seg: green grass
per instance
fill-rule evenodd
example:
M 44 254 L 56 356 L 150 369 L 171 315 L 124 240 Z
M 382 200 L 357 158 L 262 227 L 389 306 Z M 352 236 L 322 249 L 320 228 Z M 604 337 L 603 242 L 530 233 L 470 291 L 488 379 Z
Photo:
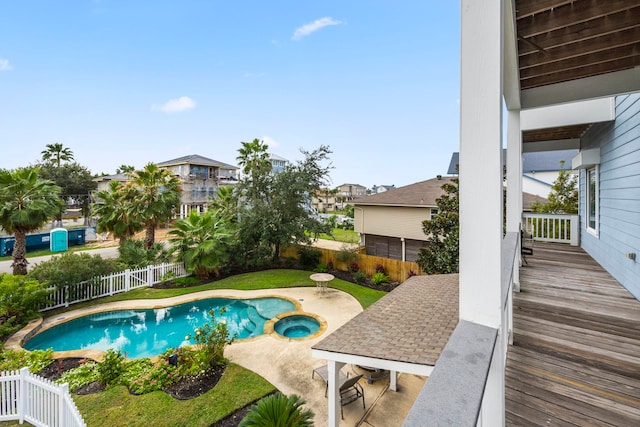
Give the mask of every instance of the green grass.
M 88 302 L 75 304 L 66 309 L 54 310 L 47 315 L 56 315 L 62 312 L 103 303 L 136 299 L 156 299 L 172 297 L 202 291 L 216 289 L 225 289 L 248 290 L 285 288 L 307 286 L 312 287 L 317 285 L 308 276 L 313 273 L 308 271 L 284 269 L 275 269 L 236 275 L 214 282 L 185 288 L 165 289 L 143 288 Z M 329 287 L 341 290 L 351 295 L 358 300 L 362 307 L 366 308 L 384 296 L 386 292 L 376 290 L 338 279 L 330 281 Z
M 73 395 L 74 401 L 88 426 L 119 426 L 136 427 L 140 426 L 171 427 L 180 425 L 187 426 L 210 426 L 248 404 L 276 390 L 274 386 L 260 376 L 251 371 L 234 364 L 229 364 L 223 376 L 215 387 L 201 396 L 187 400 L 178 400 L 163 392 L 159 391 L 137 396 L 131 395 L 125 386 L 112 387 L 103 392 L 86 395 Z M 0 423 L 0 426 L 20 425 L 16 422 Z
M 344 230 L 340 228 L 335 228 L 332 232 L 333 235 L 325 234 L 320 234 L 318 237 L 322 239 L 333 240 L 348 243 L 359 243 L 359 236 L 355 231 L 351 230 Z

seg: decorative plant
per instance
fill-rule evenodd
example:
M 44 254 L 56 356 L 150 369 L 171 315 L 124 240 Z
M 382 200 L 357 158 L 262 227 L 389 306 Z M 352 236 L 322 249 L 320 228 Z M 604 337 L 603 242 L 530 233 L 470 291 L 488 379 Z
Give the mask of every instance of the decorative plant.
M 322 255 L 322 252 L 314 248 L 310 247 L 299 247 L 298 251 L 299 257 L 299 263 L 301 267 L 306 270 L 312 270 L 318 265 Z
M 353 279 L 359 284 L 365 283 L 367 279 L 367 275 L 364 273 L 360 271 L 357 271 L 352 274 Z
M 359 264 L 356 262 L 352 262 L 349 266 L 349 270 L 353 273 L 359 272 L 360 268 Z
M 102 362 L 99 363 L 97 367 L 98 373 L 99 381 L 105 385 L 116 384 L 123 373 L 125 369 L 124 364 L 124 357 L 120 350 L 108 349 Z
M 333 271 L 335 269 L 334 264 L 332 260 L 329 260 L 327 264 L 327 270 L 329 271 Z
M 260 427 L 267 426 L 290 427 L 312 427 L 314 414 L 311 410 L 302 408 L 306 402 L 301 398 L 295 394 L 288 397 L 282 394 L 278 393 L 263 398 L 254 406 L 250 409 L 244 419 L 240 422 L 239 427 Z
M 372 277 L 372 281 L 375 285 L 379 285 L 388 283 L 389 281 L 389 277 L 385 275 L 385 274 L 381 272 L 376 272 Z
M 379 273 L 386 274 L 386 270 L 384 266 L 383 265 L 378 263 L 377 265 L 376 263 L 375 269 L 376 273 Z
M 185 337 L 186 340 L 193 340 L 197 346 L 196 351 L 196 357 L 203 370 L 225 362 L 223 354 L 225 347 L 234 341 L 235 336 L 229 338 L 229 331 L 225 322 L 215 322 L 215 310 L 211 310 L 207 313 L 210 317 L 209 321 L 202 326 L 195 329 L 194 333 Z M 222 316 L 226 311 L 224 307 L 217 313 Z
M 359 249 L 350 245 L 344 244 L 336 254 L 335 257 L 337 261 L 342 262 L 348 264 L 355 262 L 357 260 L 358 254 Z

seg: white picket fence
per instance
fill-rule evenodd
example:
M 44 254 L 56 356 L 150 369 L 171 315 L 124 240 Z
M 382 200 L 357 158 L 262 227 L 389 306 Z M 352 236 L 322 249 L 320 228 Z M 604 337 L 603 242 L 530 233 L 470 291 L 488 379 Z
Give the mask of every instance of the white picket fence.
M 37 427 L 82 427 L 86 426 L 84 421 L 69 393 L 67 384 L 58 385 L 50 381 L 31 373 L 26 367 L 16 371 L 0 372 L 0 421 L 19 421 L 20 425 L 25 421 Z
M 59 288 L 53 287 L 49 288 L 50 294 L 48 303 L 40 312 L 68 306 L 75 303 L 112 295 L 143 287 L 152 287 L 170 278 L 186 277 L 188 275 L 182 262 L 178 263 L 165 263 L 137 269 L 128 269 L 122 272 L 101 276 L 77 284 Z

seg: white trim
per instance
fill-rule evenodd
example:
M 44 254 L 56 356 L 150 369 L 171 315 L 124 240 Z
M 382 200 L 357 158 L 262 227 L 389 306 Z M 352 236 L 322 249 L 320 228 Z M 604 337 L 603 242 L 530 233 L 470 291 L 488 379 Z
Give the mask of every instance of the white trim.
M 593 167 L 585 169 L 585 227 L 587 232 L 597 238 L 599 238 L 599 165 L 594 165 Z M 589 175 L 590 171 L 594 171 L 595 175 L 595 228 L 590 227 L 590 177 Z
M 552 151 L 561 150 L 576 149 L 580 149 L 580 138 L 569 138 L 571 139 L 551 140 L 538 141 L 532 142 L 528 142 L 523 144 L 523 152 L 529 153 L 533 152 Z
M 615 97 L 605 98 L 555 105 L 524 110 L 521 113 L 521 126 L 522 130 L 533 130 L 593 123 L 611 121 L 615 119 Z
M 325 360 L 372 367 L 387 370 L 425 376 L 429 376 L 435 367 L 431 365 L 426 365 L 382 359 L 372 357 L 353 355 L 343 353 L 339 353 L 322 350 L 312 349 L 312 357 Z

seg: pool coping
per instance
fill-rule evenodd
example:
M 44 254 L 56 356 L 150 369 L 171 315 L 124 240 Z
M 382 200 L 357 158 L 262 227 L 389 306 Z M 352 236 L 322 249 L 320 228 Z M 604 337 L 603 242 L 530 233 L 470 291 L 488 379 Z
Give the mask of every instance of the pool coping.
M 7 339 L 5 343 L 6 348 L 29 351 L 23 348 L 21 345 L 37 334 L 58 325 L 83 316 L 110 311 L 133 309 L 158 309 L 210 298 L 245 299 L 268 298 L 279 298 L 288 300 L 295 305 L 296 310 L 282 313 L 273 318 L 266 321 L 263 334 L 257 336 L 233 340 L 239 342 L 249 342 L 269 337 L 281 340 L 297 342 L 314 339 L 326 331 L 328 325 L 326 321 L 317 314 L 303 311 L 301 302 L 289 296 L 272 293 L 274 289 L 262 290 L 241 290 L 222 289 L 203 291 L 172 297 L 157 299 L 141 299 L 111 302 L 77 309 L 46 318 L 40 318 L 30 321 L 27 325 Z M 319 330 L 307 337 L 299 338 L 287 338 L 276 333 L 273 327 L 276 321 L 295 314 L 313 317 L 321 324 Z M 64 351 L 54 351 L 53 359 L 72 357 L 90 359 L 101 362 L 106 352 L 102 350 L 68 350 Z M 159 356 L 154 356 L 149 359 L 155 359 Z M 266 325 L 271 322 L 269 329 Z

